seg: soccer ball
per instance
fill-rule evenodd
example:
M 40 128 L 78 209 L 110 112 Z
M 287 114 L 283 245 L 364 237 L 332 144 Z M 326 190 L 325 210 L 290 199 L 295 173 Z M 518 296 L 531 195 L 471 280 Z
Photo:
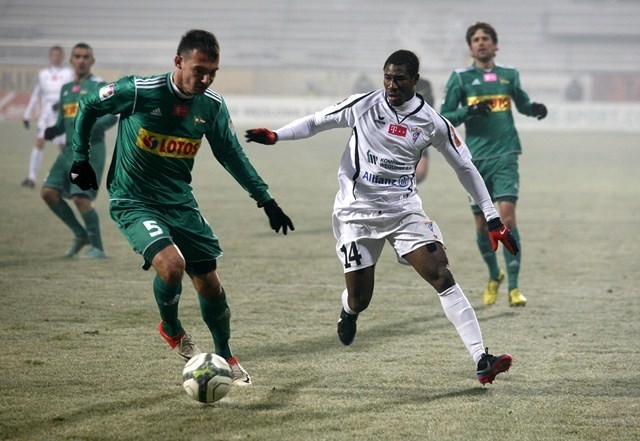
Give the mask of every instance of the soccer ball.
M 183 387 L 188 395 L 193 399 L 202 403 L 209 404 L 215 403 L 224 397 L 230 389 L 233 378 L 232 370 L 225 359 L 213 353 L 200 353 L 189 360 L 185 366 L 182 373 Z

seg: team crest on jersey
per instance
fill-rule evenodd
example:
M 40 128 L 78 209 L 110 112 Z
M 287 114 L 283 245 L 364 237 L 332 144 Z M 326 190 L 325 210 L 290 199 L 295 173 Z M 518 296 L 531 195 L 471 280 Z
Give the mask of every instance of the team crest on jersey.
M 183 138 L 165 135 L 149 131 L 143 128 L 140 128 L 136 142 L 136 146 L 147 152 L 160 156 L 173 158 L 188 159 L 195 157 L 201 145 L 201 139 Z
M 111 97 L 115 94 L 115 86 L 113 83 L 102 87 L 99 91 L 99 97 L 100 101 L 103 101 Z
M 199 116 L 195 116 L 194 119 L 194 124 L 204 124 L 207 122 L 204 119 Z
M 390 124 L 388 129 L 388 133 L 397 136 L 401 137 L 405 137 L 407 133 L 407 129 L 405 126 L 393 124 Z
M 414 144 L 416 143 L 416 142 L 422 134 L 422 129 L 418 128 L 414 128 L 412 129 L 411 130 L 411 137 Z

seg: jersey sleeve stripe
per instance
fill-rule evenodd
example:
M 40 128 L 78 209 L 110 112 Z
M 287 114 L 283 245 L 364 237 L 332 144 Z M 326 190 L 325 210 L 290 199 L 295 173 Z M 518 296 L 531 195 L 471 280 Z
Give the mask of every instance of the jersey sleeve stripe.
M 441 115 L 438 112 L 438 114 L 445 124 L 447 128 L 447 134 L 450 145 L 451 146 L 453 151 L 454 151 L 459 155 L 461 154 L 455 146 L 455 144 L 451 130 L 451 126 L 449 122 Z
M 341 106 L 332 112 L 331 112 L 326 115 L 331 115 L 339 112 L 345 109 L 353 106 L 362 100 L 377 92 L 378 91 L 372 91 L 352 101 L 345 103 L 345 105 Z

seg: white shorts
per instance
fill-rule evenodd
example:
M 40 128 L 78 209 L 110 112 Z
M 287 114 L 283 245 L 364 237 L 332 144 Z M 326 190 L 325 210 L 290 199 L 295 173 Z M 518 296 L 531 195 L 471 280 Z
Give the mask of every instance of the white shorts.
M 403 256 L 428 243 L 437 242 L 444 244 L 442 235 L 437 224 L 424 213 L 411 212 L 382 217 L 372 213 L 370 217 L 360 216 L 357 220 L 341 221 L 335 212 L 332 219 L 334 235 L 337 241 L 336 248 L 336 253 L 342 264 L 345 273 L 369 267 L 376 264 L 381 254 L 385 241 L 389 242 L 394 249 L 399 263 L 408 264 Z
M 37 138 L 44 138 L 44 133 L 46 128 L 53 126 L 56 124 L 58 116 L 58 111 L 49 110 L 40 112 L 37 124 Z M 66 141 L 66 137 L 64 133 L 52 139 L 51 142 L 60 145 L 65 145 Z

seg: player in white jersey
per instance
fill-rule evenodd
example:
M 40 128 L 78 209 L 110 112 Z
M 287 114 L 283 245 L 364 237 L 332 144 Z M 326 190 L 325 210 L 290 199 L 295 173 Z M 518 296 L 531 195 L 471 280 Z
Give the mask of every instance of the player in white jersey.
M 28 176 L 22 181 L 22 186 L 33 188 L 36 182 L 38 173 L 42 163 L 44 143 L 45 145 L 44 130 L 48 127 L 53 126 L 57 121 L 60 92 L 62 85 L 74 80 L 74 73 L 69 67 L 63 66 L 64 52 L 60 46 L 52 46 L 49 51 L 49 57 L 50 65 L 39 72 L 38 80 L 24 113 L 23 122 L 26 129 L 30 129 L 30 122 L 39 107 L 39 116 L 37 126 L 37 134 L 30 158 Z M 64 134 L 51 140 L 62 150 L 65 144 L 65 138 Z
M 351 126 L 352 132 L 340 163 L 338 175 L 340 187 L 335 199 L 333 215 L 333 230 L 337 240 L 336 251 L 344 268 L 346 287 L 342 294 L 342 309 L 338 325 L 338 336 L 343 345 L 350 345 L 355 337 L 357 316 L 368 307 L 373 294 L 375 266 L 386 241 L 395 249 L 399 262 L 411 264 L 422 278 L 436 289 L 446 316 L 455 327 L 477 366 L 478 380 L 483 384 L 492 382 L 496 375 L 509 369 L 512 359 L 509 353 L 493 357 L 484 346 L 480 328 L 474 311 L 449 269 L 442 236 L 438 227 L 425 213 L 416 189 L 415 170 L 423 150 L 430 146 L 439 151 L 456 173 L 462 185 L 482 209 L 490 227 L 492 241 L 496 249 L 500 241 L 513 253 L 519 252 L 513 236 L 503 225 L 480 175 L 471 161 L 471 155 L 465 143 L 450 123 L 427 104 L 421 96 L 415 94 L 420 62 L 414 53 L 406 50 L 399 50 L 390 55 L 383 66 L 384 88 L 369 93 L 352 95 L 340 103 L 292 122 L 275 131 L 264 128 L 247 130 L 246 140 L 266 144 L 274 144 L 279 140 L 303 139 L 329 129 Z

